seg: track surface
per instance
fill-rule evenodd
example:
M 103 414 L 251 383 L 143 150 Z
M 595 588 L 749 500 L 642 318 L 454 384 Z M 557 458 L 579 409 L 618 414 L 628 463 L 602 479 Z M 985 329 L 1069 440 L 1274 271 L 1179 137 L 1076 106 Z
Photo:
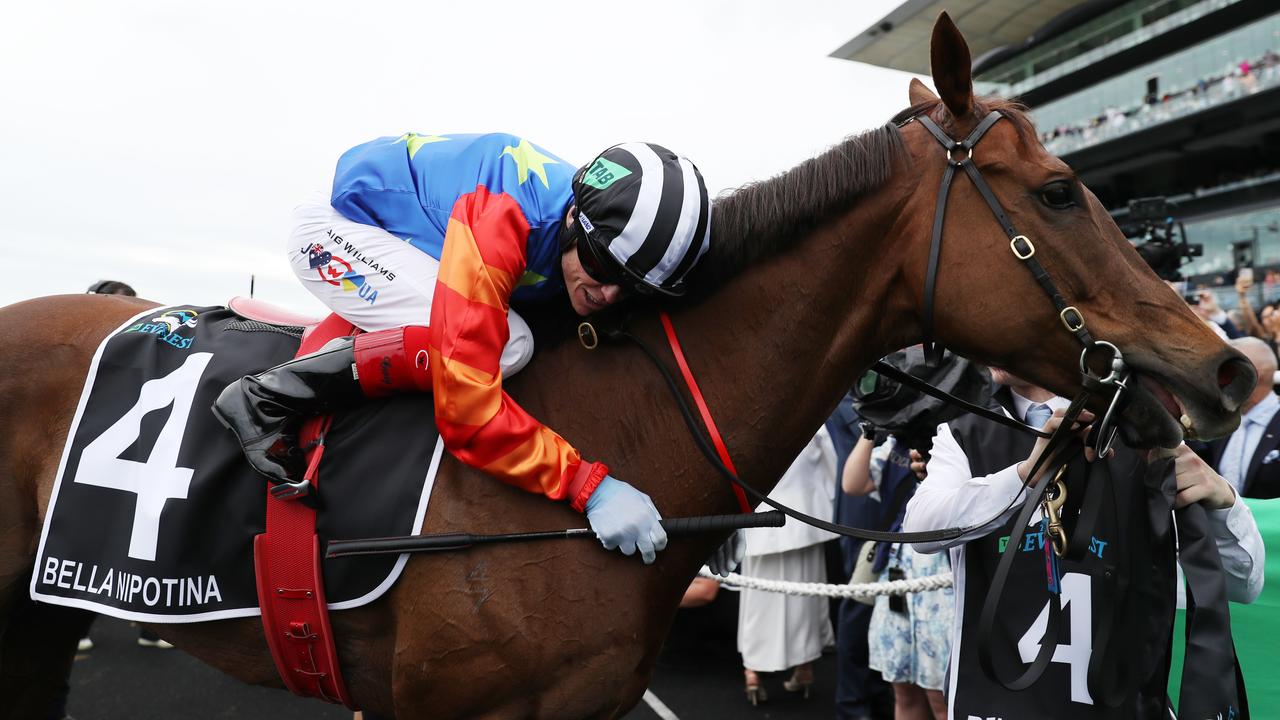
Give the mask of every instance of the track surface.
M 257 720 L 350 720 L 351 713 L 317 701 L 295 698 L 286 692 L 245 686 L 177 650 L 161 650 L 137 646 L 137 630 L 128 623 L 103 617 L 94 624 L 91 633 L 95 648 L 79 655 L 72 675 L 69 713 L 75 720 Z M 828 654 L 819 661 L 813 695 L 807 702 L 782 690 L 783 673 L 764 676 L 769 702 L 753 709 L 743 696 L 740 659 L 735 648 L 736 595 L 722 592 L 720 600 L 705 608 L 681 612 L 657 666 L 650 692 L 670 715 L 644 702 L 626 716 L 627 720 L 690 720 L 820 718 L 834 718 L 835 658 Z

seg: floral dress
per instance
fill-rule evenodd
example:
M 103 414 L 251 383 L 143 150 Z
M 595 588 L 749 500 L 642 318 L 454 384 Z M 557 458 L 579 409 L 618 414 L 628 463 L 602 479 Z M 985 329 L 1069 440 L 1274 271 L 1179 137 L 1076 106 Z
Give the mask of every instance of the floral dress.
M 877 596 L 869 630 L 869 666 L 880 672 L 886 681 L 913 684 L 927 689 L 943 690 L 948 666 L 955 606 L 953 588 L 905 594 L 905 613 L 891 609 L 889 596 Z M 901 568 L 908 580 L 947 572 L 951 569 L 947 553 L 924 554 L 915 552 L 909 545 L 897 545 L 886 570 L 878 580 L 887 581 L 890 568 Z
M 885 681 L 912 684 L 926 689 L 943 690 L 950 658 L 950 649 L 955 609 L 954 590 L 949 587 L 944 589 L 906 594 L 894 610 L 888 596 L 877 596 L 869 628 L 869 666 L 881 673 Z M 951 570 L 948 553 L 923 554 L 915 552 L 910 545 L 894 544 L 891 548 L 888 564 L 878 577 L 878 581 L 888 581 L 890 572 L 896 568 L 902 571 L 901 578 L 914 579 L 945 573 Z M 873 451 L 870 473 L 878 488 L 895 441 L 891 439 Z

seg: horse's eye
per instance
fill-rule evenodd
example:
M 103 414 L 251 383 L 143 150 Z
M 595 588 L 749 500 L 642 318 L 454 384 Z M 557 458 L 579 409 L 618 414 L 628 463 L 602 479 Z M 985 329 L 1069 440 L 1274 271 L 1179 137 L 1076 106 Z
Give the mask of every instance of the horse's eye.
M 1076 205 L 1070 184 L 1064 181 L 1050 183 L 1041 189 L 1041 198 L 1046 206 L 1056 209 L 1065 209 Z

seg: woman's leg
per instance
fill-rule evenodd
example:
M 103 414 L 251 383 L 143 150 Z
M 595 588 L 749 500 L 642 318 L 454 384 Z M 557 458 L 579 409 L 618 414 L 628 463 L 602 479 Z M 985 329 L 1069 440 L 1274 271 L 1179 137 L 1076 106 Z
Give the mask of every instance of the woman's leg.
M 790 692 L 802 694 L 803 698 L 807 700 L 810 696 L 811 689 L 814 682 L 814 676 L 812 663 L 803 663 L 794 667 L 791 677 L 784 682 L 784 689 Z
M 933 714 L 924 690 L 914 684 L 892 682 L 895 699 L 895 720 L 933 720 Z
M 294 229 L 287 246 L 290 264 L 303 286 L 334 312 L 363 330 L 370 332 L 414 325 L 428 326 L 439 269 L 438 260 L 380 228 L 349 221 L 331 207 L 327 195 L 317 193 L 295 208 L 293 218 Z M 527 364 L 533 353 L 533 337 L 529 326 L 513 311 L 508 311 L 510 336 L 499 363 L 504 375 L 509 377 Z
M 936 720 L 948 720 L 947 703 L 943 692 L 939 690 L 930 690 L 926 689 L 924 691 L 932 711 L 933 718 Z
M 754 707 L 767 700 L 767 694 L 762 685 L 758 673 L 750 668 L 744 668 L 744 677 L 745 691 L 748 700 Z

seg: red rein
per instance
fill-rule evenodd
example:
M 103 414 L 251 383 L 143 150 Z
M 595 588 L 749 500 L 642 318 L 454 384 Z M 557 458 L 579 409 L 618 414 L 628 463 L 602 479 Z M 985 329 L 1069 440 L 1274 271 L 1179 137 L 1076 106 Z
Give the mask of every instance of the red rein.
M 670 317 L 665 311 L 661 311 L 660 316 L 670 347 L 686 384 L 695 402 L 713 443 L 722 462 L 734 475 L 738 476 L 722 437 L 713 419 L 700 389 L 688 365 Z M 743 513 L 753 512 L 743 490 L 736 485 L 731 486 Z

